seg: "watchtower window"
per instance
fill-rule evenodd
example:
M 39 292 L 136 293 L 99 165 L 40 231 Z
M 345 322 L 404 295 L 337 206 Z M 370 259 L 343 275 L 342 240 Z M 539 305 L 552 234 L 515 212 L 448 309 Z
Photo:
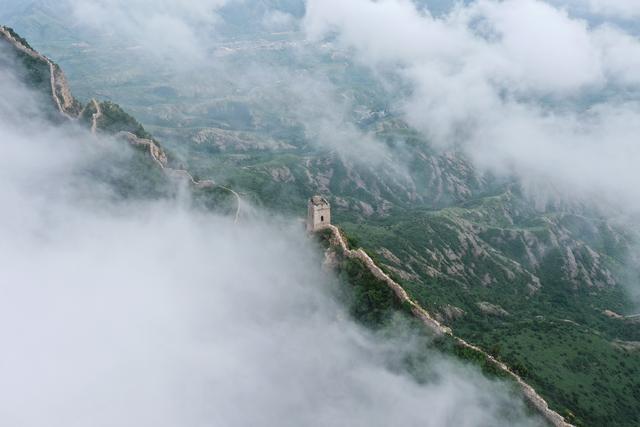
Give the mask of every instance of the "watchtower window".
M 321 216 L 321 222 L 324 222 L 324 216 Z

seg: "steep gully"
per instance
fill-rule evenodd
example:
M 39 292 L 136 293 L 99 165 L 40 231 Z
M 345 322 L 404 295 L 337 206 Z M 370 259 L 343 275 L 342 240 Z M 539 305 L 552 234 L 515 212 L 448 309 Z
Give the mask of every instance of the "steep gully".
M 432 317 L 428 312 L 409 296 L 405 289 L 392 279 L 379 267 L 375 263 L 363 249 L 353 250 L 349 249 L 344 238 L 338 228 L 334 226 L 329 226 L 334 236 L 334 240 L 341 248 L 345 256 L 359 260 L 364 263 L 374 276 L 387 284 L 401 302 L 409 304 L 412 312 L 429 329 L 437 335 L 450 335 L 459 345 L 481 353 L 497 367 L 510 376 L 519 384 L 526 399 L 543 417 L 555 427 L 575 427 L 565 422 L 562 416 L 550 409 L 547 403 L 540 395 L 505 364 L 479 348 L 454 335 L 451 329 L 443 325 Z M 45 56 L 29 48 L 14 38 L 4 26 L 0 26 L 0 35 L 4 36 L 14 47 L 33 58 L 46 62 L 49 66 L 52 97 L 60 113 L 71 121 L 79 118 L 68 111 L 74 106 L 74 100 L 62 71 L 50 60 Z M 130 144 L 147 147 L 151 156 L 158 166 L 166 173 L 173 176 L 185 179 L 198 188 L 217 187 L 232 193 L 236 199 L 237 205 L 234 222 L 238 223 L 242 202 L 241 196 L 233 189 L 217 184 L 211 180 L 196 180 L 188 171 L 169 167 L 167 157 L 163 150 L 152 140 L 141 138 L 129 132 L 121 132 L 117 135 L 127 140 Z M 92 103 L 96 111 L 92 116 L 91 132 L 96 135 L 98 128 L 98 122 L 102 115 L 100 104 L 93 98 Z
M 49 67 L 51 92 L 53 100 L 59 112 L 70 121 L 76 121 L 82 112 L 74 114 L 72 110 L 76 103 L 65 77 L 60 68 L 48 58 L 25 45 L 15 38 L 11 34 L 5 26 L 0 26 L 0 36 L 2 36 L 17 49 L 35 59 L 45 62 Z M 235 224 L 239 221 L 242 203 L 241 196 L 234 190 L 225 186 L 217 184 L 211 180 L 197 180 L 187 171 L 168 167 L 168 158 L 163 150 L 152 140 L 140 138 L 129 132 L 120 132 L 117 136 L 126 139 L 130 144 L 147 147 L 152 158 L 161 168 L 167 174 L 175 177 L 185 179 L 198 188 L 208 188 L 215 187 L 220 188 L 232 194 L 236 199 L 237 204 L 234 219 Z M 91 133 L 97 134 L 99 121 L 103 114 L 100 103 L 92 98 L 91 103 L 96 111 L 91 117 Z
M 384 282 L 395 294 L 401 303 L 409 305 L 413 314 L 431 331 L 437 336 L 448 335 L 459 345 L 480 353 L 496 367 L 511 377 L 520 387 L 527 402 L 554 427 L 575 427 L 571 424 L 567 423 L 561 415 L 550 409 L 548 403 L 528 384 L 517 374 L 505 364 L 475 345 L 469 343 L 453 334 L 451 329 L 443 325 L 435 319 L 418 303 L 409 296 L 405 289 L 382 270 L 363 249 L 351 250 L 348 246 L 344 237 L 338 228 L 332 224 L 327 227 L 332 233 L 332 243 L 339 246 L 346 257 L 361 261 L 376 278 Z

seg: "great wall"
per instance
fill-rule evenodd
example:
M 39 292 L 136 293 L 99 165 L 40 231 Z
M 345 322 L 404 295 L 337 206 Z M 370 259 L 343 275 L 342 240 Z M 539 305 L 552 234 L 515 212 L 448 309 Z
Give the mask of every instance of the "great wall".
M 49 68 L 51 95 L 57 109 L 63 117 L 71 121 L 77 121 L 84 111 L 77 108 L 78 103 L 73 96 L 65 76 L 61 69 L 47 57 L 27 46 L 11 34 L 10 30 L 4 26 L 0 26 L 0 36 L 4 37 L 15 49 L 31 57 L 47 64 Z M 217 187 L 230 193 L 236 198 L 236 210 L 233 222 L 237 223 L 241 214 L 242 200 L 240 194 L 230 188 L 217 184 L 211 180 L 196 180 L 188 171 L 169 167 L 167 155 L 155 141 L 148 139 L 141 138 L 130 132 L 119 132 L 116 137 L 124 139 L 134 146 L 147 147 L 150 155 L 154 161 L 167 175 L 186 180 L 197 188 Z M 100 103 L 92 99 L 85 109 L 92 105 L 95 110 L 91 118 L 91 133 L 95 135 L 98 131 L 100 119 L 103 115 Z
M 545 420 L 555 427 L 576 427 L 567 423 L 561 415 L 549 408 L 548 404 L 535 390 L 505 364 L 475 345 L 469 343 L 453 334 L 453 331 L 436 320 L 423 307 L 410 297 L 406 290 L 381 269 L 363 249 L 353 250 L 349 248 L 343 235 L 336 226 L 330 224 L 325 227 L 332 232 L 332 244 L 339 247 L 344 256 L 361 261 L 376 278 L 384 282 L 394 293 L 400 302 L 408 304 L 413 314 L 435 335 L 449 335 L 458 345 L 480 353 L 496 367 L 508 375 L 519 385 L 526 400 Z M 0 26 L 0 35 L 17 49 L 35 59 L 45 62 L 49 65 L 51 94 L 58 111 L 69 120 L 76 121 L 83 111 L 74 111 L 78 103 L 73 96 L 62 70 L 48 58 L 25 45 L 14 37 L 5 26 Z M 211 180 L 196 180 L 188 171 L 169 167 L 167 155 L 154 140 L 141 138 L 131 132 L 120 132 L 115 136 L 127 140 L 131 145 L 147 147 L 150 155 L 154 161 L 165 173 L 188 181 L 197 188 L 218 187 L 233 194 L 237 202 L 234 223 L 239 221 L 242 203 L 241 196 L 234 190 L 218 184 Z M 102 116 L 100 104 L 93 98 L 90 103 L 96 111 L 91 118 L 91 133 L 97 134 L 99 121 Z
M 5 26 L 0 26 L 0 34 L 16 49 L 34 59 L 40 60 L 48 65 L 50 74 L 50 83 L 53 101 L 61 114 L 71 120 L 75 118 L 70 112 L 74 107 L 76 103 L 71 93 L 71 91 L 64 75 L 58 66 L 45 56 L 25 45 L 14 37 Z
M 96 100 L 97 99 L 93 99 L 92 98 L 91 103 L 94 107 L 96 111 L 96 112 L 92 114 L 92 121 L 91 130 L 92 134 L 96 134 L 97 133 L 98 125 L 98 121 L 102 116 L 102 111 L 100 105 Z
M 176 169 L 169 167 L 167 157 L 163 150 L 153 140 L 141 138 L 130 132 L 120 132 L 117 136 L 126 139 L 131 145 L 147 147 L 151 157 L 155 162 L 166 174 L 179 178 L 185 179 L 197 188 L 210 188 L 215 187 L 220 188 L 232 194 L 236 199 L 236 209 L 234 219 L 234 223 L 238 223 L 242 207 L 242 199 L 239 193 L 228 187 L 217 184 L 211 180 L 196 180 L 188 171 L 181 169 Z
M 576 427 L 572 424 L 567 423 L 561 415 L 549 408 L 548 403 L 528 384 L 517 374 L 504 363 L 500 361 L 480 348 L 456 336 L 451 329 L 443 325 L 431 316 L 421 305 L 411 298 L 405 289 L 382 270 L 364 250 L 360 248 L 355 250 L 349 248 L 345 238 L 341 232 L 335 225 L 330 224 L 322 227 L 331 231 L 332 236 L 330 240 L 332 247 L 339 247 L 345 257 L 358 260 L 364 264 L 373 276 L 385 283 L 394 293 L 400 302 L 409 305 L 414 316 L 420 320 L 435 336 L 448 335 L 459 345 L 477 352 L 481 354 L 496 367 L 514 380 L 520 387 L 526 401 L 549 423 L 555 427 Z

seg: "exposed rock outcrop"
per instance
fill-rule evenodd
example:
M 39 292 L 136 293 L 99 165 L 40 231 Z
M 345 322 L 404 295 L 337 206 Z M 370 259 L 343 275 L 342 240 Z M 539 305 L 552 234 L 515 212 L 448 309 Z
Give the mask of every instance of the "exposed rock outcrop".
M 493 304 L 485 301 L 480 302 L 476 303 L 477 307 L 485 314 L 498 317 L 505 317 L 510 316 L 508 312 L 498 305 Z

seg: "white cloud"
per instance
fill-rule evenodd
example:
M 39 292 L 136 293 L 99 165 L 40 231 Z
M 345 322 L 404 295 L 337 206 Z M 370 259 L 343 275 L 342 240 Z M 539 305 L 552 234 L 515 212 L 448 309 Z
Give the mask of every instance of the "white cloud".
M 409 0 L 356 0 L 345 6 L 336 1 L 310 0 L 305 25 L 310 36 L 316 39 L 334 35 L 344 47 L 354 48 L 359 60 L 377 69 L 395 70 L 396 75 L 413 85 L 413 91 L 400 107 L 410 122 L 440 145 L 463 144 L 483 166 L 515 172 L 528 181 L 547 181 L 568 194 L 592 196 L 640 210 L 640 190 L 631 183 L 640 182 L 640 174 L 633 165 L 640 161 L 636 126 L 640 113 L 637 103 L 624 100 L 639 90 L 640 39 L 610 25 L 592 26 L 562 10 L 538 0 L 480 0 L 467 5 L 458 4 L 448 15 L 436 18 L 419 11 Z
M 292 14 L 284 12 L 277 10 L 273 10 L 266 13 L 262 20 L 262 23 L 265 28 L 272 31 L 282 31 L 291 30 L 295 28 L 297 24 L 297 19 Z
M 474 8 L 469 9 L 465 24 L 471 27 L 476 19 L 486 25 L 495 38 L 484 47 L 496 52 L 508 65 L 508 69 L 498 70 L 507 80 L 506 84 L 515 87 L 523 85 L 525 91 L 552 93 L 579 89 L 587 85 L 598 85 L 602 78 L 602 66 L 585 22 L 571 19 L 566 13 L 538 1 L 509 1 L 501 3 L 482 1 Z
M 526 417 L 522 404 L 511 401 L 511 391 L 470 369 L 431 353 L 430 381 L 422 385 L 391 365 L 398 366 L 412 343 L 378 338 L 354 325 L 330 296 L 331 277 L 321 271 L 319 255 L 296 223 L 247 222 L 235 227 L 231 219 L 193 211 L 174 200 L 151 202 L 117 201 L 86 171 L 118 154 L 123 157 L 132 153 L 115 141 L 98 139 L 79 129 L 50 126 L 36 114 L 35 100 L 5 71 L 0 70 L 0 147 L 0 196 L 4 203 L 0 215 L 0 334 L 4 342 L 0 358 L 0 412 L 4 424 L 26 426 L 161 426 L 332 425 L 367 426 L 410 425 L 443 426 L 537 425 L 536 421 Z
M 591 12 L 594 13 L 631 20 L 640 17 L 640 3 L 635 0 L 588 0 L 588 4 Z
M 594 39 L 601 53 L 601 59 L 606 65 L 606 71 L 608 79 L 611 83 L 625 86 L 640 87 L 640 43 L 637 38 L 626 33 L 610 25 L 606 25 L 597 29 L 593 34 Z
M 82 27 L 121 38 L 134 46 L 142 46 L 146 54 L 156 55 L 162 58 L 169 58 L 176 64 L 183 62 L 193 63 L 202 60 L 206 53 L 206 44 L 210 41 L 219 18 L 217 12 L 228 0 L 197 0 L 193 1 L 165 0 L 158 1 L 140 0 L 67 0 L 71 5 L 75 19 Z

